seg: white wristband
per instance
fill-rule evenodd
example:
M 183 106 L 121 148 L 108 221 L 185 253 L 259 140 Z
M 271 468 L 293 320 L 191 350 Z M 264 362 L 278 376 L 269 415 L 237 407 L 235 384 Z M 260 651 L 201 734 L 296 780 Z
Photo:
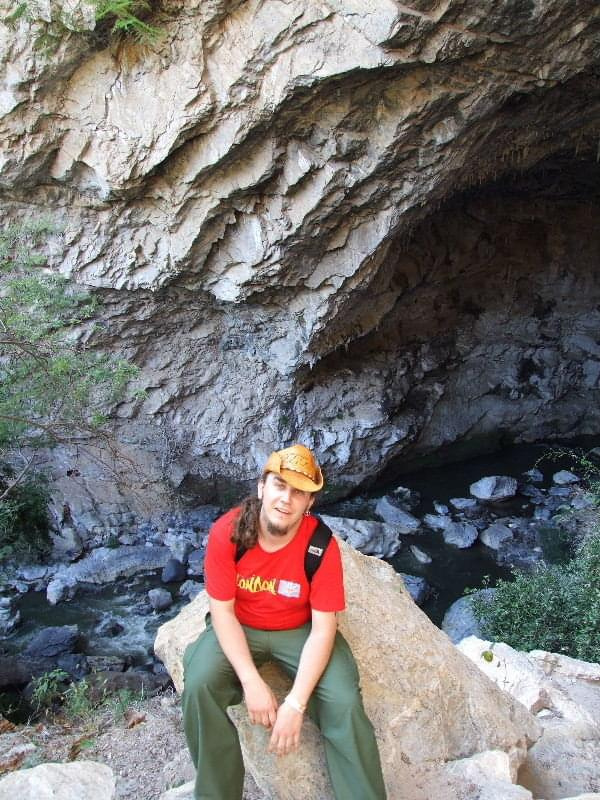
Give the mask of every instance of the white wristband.
M 304 713 L 306 709 L 306 705 L 302 704 L 292 695 L 288 694 L 284 700 L 284 703 L 288 705 L 300 714 Z

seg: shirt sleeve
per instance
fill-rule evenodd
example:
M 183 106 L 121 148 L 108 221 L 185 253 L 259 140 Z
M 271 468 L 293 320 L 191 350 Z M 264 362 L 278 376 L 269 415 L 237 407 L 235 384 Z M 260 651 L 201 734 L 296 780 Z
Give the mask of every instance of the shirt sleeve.
M 233 515 L 229 512 L 214 523 L 210 530 L 204 565 L 205 587 L 209 596 L 216 600 L 228 601 L 235 598 L 236 590 L 236 577 L 237 571 L 235 561 L 235 546 L 230 540 L 232 531 Z
M 332 536 L 318 569 L 313 577 L 310 593 L 310 605 L 312 609 L 319 611 L 343 611 L 345 607 L 345 597 L 343 581 L 343 573 L 341 557 L 339 546 L 334 536 Z

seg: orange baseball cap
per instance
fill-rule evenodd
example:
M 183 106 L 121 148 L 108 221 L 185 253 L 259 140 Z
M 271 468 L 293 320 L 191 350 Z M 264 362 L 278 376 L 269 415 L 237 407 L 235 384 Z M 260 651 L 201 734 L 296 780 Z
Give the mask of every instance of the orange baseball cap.
M 300 444 L 296 444 L 278 451 L 271 453 L 263 469 L 263 474 L 270 472 L 278 474 L 288 483 L 295 488 L 309 492 L 318 492 L 323 486 L 324 482 L 322 473 L 314 455 L 308 448 Z

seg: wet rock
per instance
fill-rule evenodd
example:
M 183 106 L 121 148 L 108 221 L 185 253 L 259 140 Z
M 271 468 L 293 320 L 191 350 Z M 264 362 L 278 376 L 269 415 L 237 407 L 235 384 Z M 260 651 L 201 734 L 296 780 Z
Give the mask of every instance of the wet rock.
M 494 502 L 512 497 L 516 494 L 518 486 L 517 480 L 509 476 L 487 476 L 470 485 L 470 492 L 476 499 Z
M 91 583 L 100 584 L 112 582 L 119 577 L 126 577 L 141 572 L 162 569 L 171 557 L 169 549 L 165 547 L 146 546 L 132 546 L 115 548 L 99 547 L 76 563 L 60 569 L 49 584 L 46 592 L 48 601 L 53 605 L 63 599 L 81 583 Z
M 420 494 L 417 490 L 412 490 L 406 487 L 400 486 L 394 489 L 392 495 L 392 502 L 399 505 L 414 509 L 419 505 L 421 498 Z
M 98 636 L 112 638 L 117 636 L 125 630 L 124 625 L 119 621 L 113 617 L 104 618 L 95 628 L 94 633 Z
M 400 573 L 402 579 L 407 590 L 414 601 L 418 606 L 422 605 L 429 596 L 431 592 L 431 588 L 424 577 Z
M 469 510 L 473 509 L 477 507 L 477 501 L 471 498 L 451 498 L 449 502 L 456 510 L 463 511 Z
M 67 625 L 65 626 L 56 626 L 44 628 L 35 635 L 30 641 L 25 650 L 26 655 L 35 659 L 54 658 L 61 655 L 75 652 L 79 646 L 80 642 L 80 632 L 77 625 Z
M 538 468 L 533 468 L 523 473 L 524 476 L 534 483 L 538 483 L 542 482 L 544 478 L 543 474 Z
M 0 599 L 0 636 L 6 636 L 15 630 L 21 622 L 21 616 L 19 610 L 14 607 L 14 601 L 11 597 L 1 596 Z
M 179 582 L 185 580 L 187 573 L 187 569 L 181 561 L 175 558 L 170 558 L 161 573 L 161 579 L 163 583 Z
M 405 534 L 415 533 L 419 528 L 421 523 L 417 518 L 400 507 L 394 502 L 394 498 L 389 496 L 382 496 L 377 502 L 375 510 L 378 516 L 380 516 L 384 522 L 395 526 L 400 534 Z
M 575 474 L 567 470 L 560 470 L 554 474 L 552 479 L 554 483 L 560 486 L 565 486 L 574 484 L 579 482 L 580 478 Z
M 155 611 L 162 611 L 172 606 L 173 600 L 171 593 L 165 589 L 161 588 L 156 588 L 149 591 L 147 596 L 152 607 Z
M 494 589 L 482 589 L 470 595 L 463 596 L 454 602 L 445 613 L 442 623 L 442 629 L 450 638 L 453 643 L 456 644 L 468 636 L 482 636 L 482 631 L 481 626 L 474 613 L 472 607 L 472 598 L 475 596 L 484 599 L 488 602 L 492 602 L 495 591 Z
M 389 558 L 396 554 L 401 546 L 398 528 L 394 525 L 372 521 L 321 515 L 321 519 L 342 538 L 346 540 L 353 547 L 366 555 L 372 555 L 381 558 Z
M 426 552 L 414 545 L 410 545 L 410 548 L 409 548 L 413 555 L 419 563 L 426 564 L 432 563 L 432 558 Z
M 477 539 L 479 534 L 477 527 L 473 524 L 462 522 L 451 522 L 441 530 L 445 543 L 454 545 L 462 549 L 472 546 Z
M 556 486 L 549 488 L 548 495 L 552 497 L 557 497 L 565 499 L 570 498 L 573 494 L 573 490 L 569 486 L 563 485 L 565 486 Z
M 571 506 L 576 510 L 582 510 L 590 507 L 595 504 L 594 498 L 590 494 L 584 493 L 579 493 L 571 500 Z
M 502 523 L 496 522 L 481 532 L 480 537 L 482 543 L 494 550 L 498 550 L 500 546 L 513 538 L 513 533 L 512 529 Z
M 424 523 L 430 528 L 439 531 L 443 531 L 452 521 L 450 517 L 445 515 L 439 514 L 436 515 L 432 514 L 426 514 L 423 519 Z
M 32 768 L 11 773 L 0 779 L 0 800 L 42 800 L 42 798 L 56 798 L 56 800 L 114 800 L 116 789 L 115 776 L 108 766 L 90 761 L 76 761 L 64 764 L 54 763 L 41 764 Z
M 36 659 L 22 655 L 16 656 L 10 656 L 0 655 L 0 689 L 6 689 L 10 687 L 22 687 L 28 684 L 32 679 L 41 675 L 56 666 L 56 662 L 51 659 Z
M 447 515 L 450 511 L 448 506 L 444 504 L 434 500 L 433 505 L 436 514 L 441 515 Z
M 73 561 L 80 556 L 83 551 L 84 547 L 82 539 L 75 527 L 71 525 L 64 525 L 55 530 L 51 530 L 50 534 L 52 542 L 52 558 L 60 562 L 69 561 Z

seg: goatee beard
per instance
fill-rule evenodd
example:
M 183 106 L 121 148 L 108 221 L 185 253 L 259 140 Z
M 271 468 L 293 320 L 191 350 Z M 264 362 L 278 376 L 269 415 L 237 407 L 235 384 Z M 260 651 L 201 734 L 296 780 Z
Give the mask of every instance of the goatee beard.
M 289 529 L 286 527 L 280 527 L 269 521 L 267 521 L 266 528 L 268 533 L 274 536 L 279 536 L 283 537 L 287 534 Z

